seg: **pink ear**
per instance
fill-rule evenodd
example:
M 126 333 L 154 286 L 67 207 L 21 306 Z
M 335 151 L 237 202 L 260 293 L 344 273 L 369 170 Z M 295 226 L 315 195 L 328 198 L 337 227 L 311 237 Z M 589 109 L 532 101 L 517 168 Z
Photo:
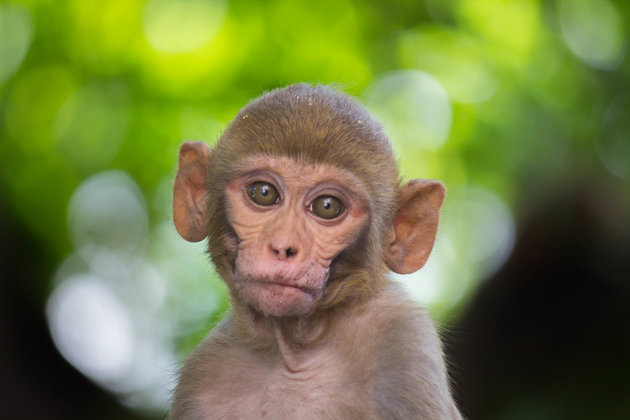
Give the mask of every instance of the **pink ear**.
M 204 142 L 186 142 L 180 147 L 179 162 L 179 167 L 174 184 L 173 215 L 175 226 L 179 234 L 185 239 L 192 242 L 202 241 L 207 236 L 206 227 L 207 187 L 206 183 L 210 163 L 211 149 Z
M 412 180 L 402 187 L 400 206 L 393 226 L 394 238 L 385 251 L 385 260 L 389 268 L 393 271 L 400 274 L 408 274 L 416 271 L 423 267 L 429 256 L 435 241 L 439 217 L 439 211 L 445 195 L 445 188 L 440 182 L 431 180 Z

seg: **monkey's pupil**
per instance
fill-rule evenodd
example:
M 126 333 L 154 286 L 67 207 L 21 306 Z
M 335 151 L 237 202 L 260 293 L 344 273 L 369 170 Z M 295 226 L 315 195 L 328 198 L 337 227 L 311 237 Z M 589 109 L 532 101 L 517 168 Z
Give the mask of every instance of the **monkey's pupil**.
M 261 193 L 263 196 L 267 196 L 269 192 L 269 187 L 270 186 L 266 185 L 261 188 Z
M 330 199 L 325 199 L 323 203 L 324 210 L 325 209 L 329 209 L 331 208 L 331 204 Z

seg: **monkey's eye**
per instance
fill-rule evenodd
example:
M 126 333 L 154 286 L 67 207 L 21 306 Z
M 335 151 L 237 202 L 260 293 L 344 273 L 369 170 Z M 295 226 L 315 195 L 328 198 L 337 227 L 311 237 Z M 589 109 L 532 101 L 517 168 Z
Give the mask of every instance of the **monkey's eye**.
M 323 219 L 333 219 L 339 216 L 344 211 L 343 205 L 340 200 L 332 196 L 320 196 L 315 199 L 311 205 L 311 209 L 314 214 L 319 217 Z
M 276 204 L 279 200 L 279 196 L 278 192 L 274 186 L 268 183 L 264 182 L 255 182 L 248 187 L 248 194 L 251 200 L 255 203 L 262 206 L 270 206 Z

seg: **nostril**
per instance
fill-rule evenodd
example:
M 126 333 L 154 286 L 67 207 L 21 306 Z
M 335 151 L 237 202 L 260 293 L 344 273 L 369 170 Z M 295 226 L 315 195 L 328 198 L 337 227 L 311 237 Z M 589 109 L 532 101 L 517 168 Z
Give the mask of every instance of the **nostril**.
M 298 252 L 298 247 L 291 247 L 275 246 L 270 244 L 269 248 L 273 256 L 281 260 L 289 259 L 295 256 Z

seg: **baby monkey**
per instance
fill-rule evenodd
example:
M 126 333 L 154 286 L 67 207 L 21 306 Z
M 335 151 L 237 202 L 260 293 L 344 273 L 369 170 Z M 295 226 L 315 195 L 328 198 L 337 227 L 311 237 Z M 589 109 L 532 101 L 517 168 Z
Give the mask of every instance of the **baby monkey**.
M 231 310 L 188 359 L 181 370 L 170 413 L 171 419 L 461 419 L 450 392 L 440 341 L 430 317 L 388 276 L 389 270 L 406 275 L 423 267 L 432 249 L 445 190 L 441 182 L 415 179 L 402 186 L 390 143 L 381 126 L 353 99 L 326 87 L 300 84 L 269 92 L 241 109 L 212 150 L 202 142 L 186 142 L 181 146 L 178 171 L 174 188 L 174 220 L 178 233 L 189 242 L 208 238 L 208 249 L 216 269 L 230 291 Z

